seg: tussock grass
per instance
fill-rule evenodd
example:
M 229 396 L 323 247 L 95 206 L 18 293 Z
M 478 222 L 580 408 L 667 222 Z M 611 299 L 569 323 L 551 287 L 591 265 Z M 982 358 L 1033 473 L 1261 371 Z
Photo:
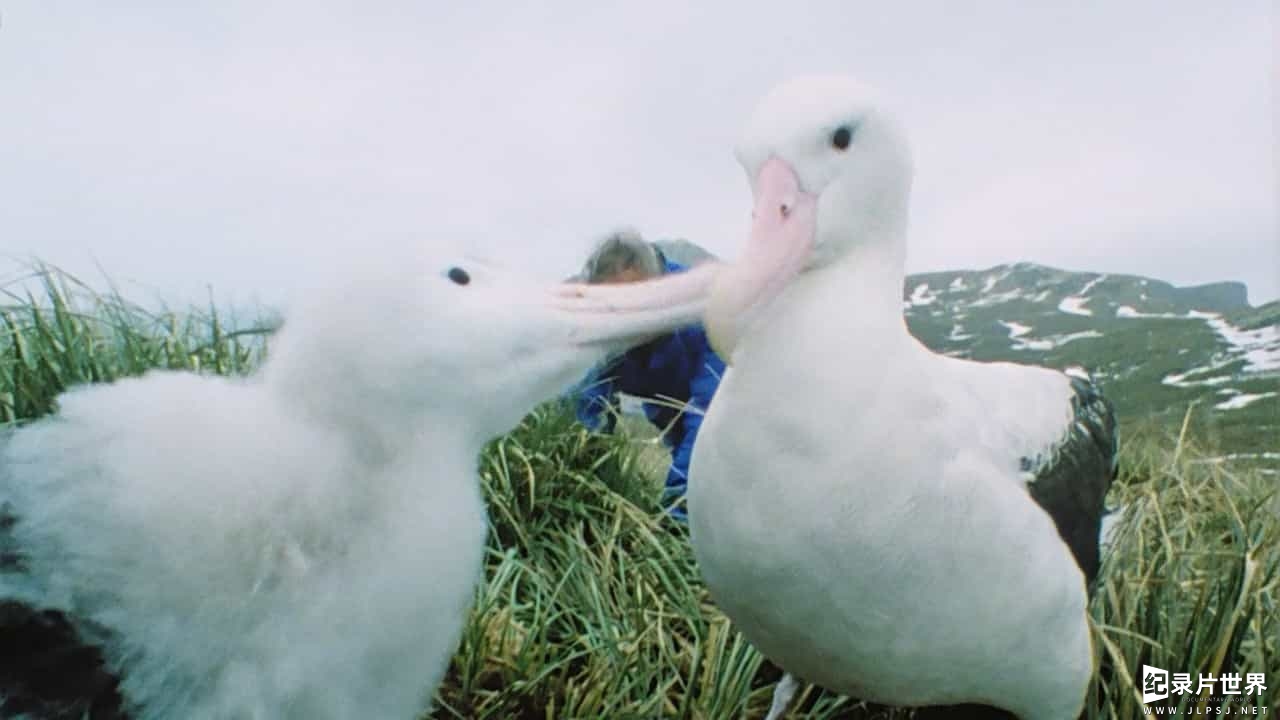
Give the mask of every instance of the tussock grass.
M 1267 468 L 1201 462 L 1204 457 L 1217 452 L 1195 446 L 1185 423 L 1177 441 L 1140 436 L 1128 442 L 1124 472 L 1110 498 L 1124 509 L 1112 548 L 1105 559 L 1092 613 L 1106 631 L 1109 655 L 1118 668 L 1112 716 L 1123 719 L 1142 716 L 1141 704 L 1131 684 L 1143 663 L 1196 676 L 1265 672 L 1272 697 L 1280 697 L 1280 585 L 1280 496 L 1276 476 Z M 1219 707 L 1205 699 L 1184 695 L 1162 704 L 1178 705 L 1182 714 Z
M 778 671 L 758 655 L 717 609 L 700 581 L 684 529 L 665 519 L 658 504 L 662 472 L 652 461 L 653 447 L 637 433 L 597 436 L 575 424 L 567 408 L 554 402 L 535 411 L 512 433 L 491 443 L 479 463 L 491 519 L 485 583 L 430 718 L 686 718 L 702 720 L 764 716 Z M 1107 553 L 1093 605 L 1102 650 L 1116 669 L 1108 683 L 1098 682 L 1094 693 L 1105 697 L 1093 717 L 1137 718 L 1143 714 L 1134 683 L 1142 663 L 1189 673 L 1266 672 L 1271 697 L 1280 696 L 1280 502 L 1271 469 L 1203 460 L 1225 449 L 1200 447 L 1191 422 L 1176 437 L 1134 418 L 1123 418 L 1122 473 L 1110 500 L 1122 513 L 1113 548 Z M 37 292 L 9 293 L 0 315 L 0 415 L 10 423 L 49 413 L 58 392 L 78 383 L 107 381 L 159 367 L 228 374 L 249 372 L 262 359 L 270 327 L 229 328 L 217 312 L 151 313 L 114 294 L 99 295 L 50 268 L 37 269 Z M 908 718 L 909 712 L 875 707 L 805 686 L 792 717 L 825 720 L 840 718 Z M 1210 706 L 1207 699 L 1182 697 L 1183 710 Z
M 106 294 L 91 291 L 83 282 L 51 265 L 34 265 L 29 272 L 0 286 L 0 422 L 12 423 L 51 412 L 55 396 L 74 385 L 93 382 L 109 382 L 157 368 L 226 374 L 246 374 L 261 361 L 265 347 L 263 339 L 274 327 L 273 321 L 263 320 L 243 328 L 229 322 L 212 304 L 208 310 L 151 311 L 131 302 L 114 290 Z

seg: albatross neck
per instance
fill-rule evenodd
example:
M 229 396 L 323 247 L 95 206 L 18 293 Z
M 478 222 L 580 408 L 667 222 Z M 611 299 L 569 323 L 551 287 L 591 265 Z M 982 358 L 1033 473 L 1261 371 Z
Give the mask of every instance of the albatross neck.
M 903 287 L 905 272 L 905 243 L 897 230 L 887 230 L 860 238 L 841 254 L 806 274 L 811 276 L 812 292 L 829 307 L 840 310 L 831 314 L 839 317 L 840 325 L 862 332 L 878 330 L 888 333 L 905 332 L 905 322 L 903 314 Z
M 465 412 L 450 413 L 437 407 L 427 407 L 411 398 L 380 393 L 378 388 L 344 385 L 337 381 L 319 384 L 295 382 L 293 376 L 272 374 L 263 391 L 273 393 L 293 417 L 345 447 L 348 452 L 366 467 L 379 467 L 419 446 L 438 449 L 439 453 L 474 459 L 488 439 Z

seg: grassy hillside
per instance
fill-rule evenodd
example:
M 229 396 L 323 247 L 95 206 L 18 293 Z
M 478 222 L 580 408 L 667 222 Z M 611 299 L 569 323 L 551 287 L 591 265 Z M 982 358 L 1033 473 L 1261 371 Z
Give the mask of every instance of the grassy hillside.
M 684 531 L 663 520 L 657 505 L 658 479 L 647 461 L 651 440 L 632 435 L 598 436 L 575 425 L 565 408 L 550 404 L 533 413 L 516 431 L 491 443 L 479 464 L 491 520 L 486 582 L 431 718 L 762 718 L 778 671 L 760 657 L 717 609 L 699 579 Z M 1119 668 L 1102 717 L 1140 718 L 1132 681 L 1144 662 L 1177 672 L 1265 672 L 1274 698 L 1280 681 L 1280 503 L 1270 469 L 1208 462 L 1203 438 L 1214 434 L 1193 412 L 1184 423 L 1149 422 L 1130 409 L 1125 418 L 1123 473 L 1110 501 L 1125 510 L 1092 607 L 1104 648 Z M 157 366 L 227 374 L 250 372 L 263 358 L 270 338 L 252 327 L 227 327 L 215 313 L 148 314 L 117 297 L 98 297 L 63 280 L 49 279 L 42 296 L 9 299 L 0 330 L 0 409 L 7 421 L 24 421 L 51 411 L 57 393 L 75 383 L 106 381 Z M 876 708 L 807 687 L 794 718 L 906 718 L 910 713 Z M 1151 368 L 1154 380 L 1168 368 Z

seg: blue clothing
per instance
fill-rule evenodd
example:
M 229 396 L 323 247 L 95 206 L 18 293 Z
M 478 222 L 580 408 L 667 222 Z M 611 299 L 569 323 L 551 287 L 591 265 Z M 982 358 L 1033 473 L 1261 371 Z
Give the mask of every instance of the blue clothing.
M 592 430 L 612 432 L 615 413 L 611 411 L 615 394 L 620 392 L 642 398 L 644 411 L 651 424 L 666 430 L 663 439 L 674 455 L 666 481 L 665 499 L 672 502 L 684 494 L 687 484 L 688 470 L 698 429 L 725 370 L 725 365 L 712 349 L 701 325 L 690 325 L 631 350 L 616 360 L 594 371 L 583 381 L 577 394 L 577 415 L 579 420 Z M 666 259 L 666 272 L 681 272 L 686 268 Z M 672 514 L 683 519 L 683 507 L 672 509 Z M 685 402 L 692 407 L 683 409 Z

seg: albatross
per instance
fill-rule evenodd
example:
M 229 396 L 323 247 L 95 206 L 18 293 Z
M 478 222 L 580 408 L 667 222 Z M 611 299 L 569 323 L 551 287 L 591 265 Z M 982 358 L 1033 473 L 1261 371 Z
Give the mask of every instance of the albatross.
M 243 380 L 167 371 L 68 391 L 58 399 L 59 412 L 10 433 L 0 448 L 0 714 L 6 717 L 279 720 L 418 717 L 447 669 L 481 573 L 486 521 L 478 478 L 478 456 L 485 442 L 515 426 L 536 404 L 560 394 L 608 354 L 701 316 L 704 275 L 657 280 L 613 294 L 608 287 L 543 286 L 463 253 L 436 254 L 418 261 L 360 268 L 288 317 L 259 373 Z
M 1117 436 L 1113 409 L 1092 381 L 1039 367 L 967 361 L 934 354 L 908 332 L 901 309 L 912 160 L 904 131 L 874 91 L 850 78 L 827 76 L 796 79 L 774 88 L 756 107 L 735 150 L 755 196 L 751 232 L 736 261 L 721 270 L 712 285 L 704 322 L 713 345 L 730 366 L 704 420 L 692 460 L 688 504 L 691 542 L 705 582 L 721 608 L 764 655 L 796 677 L 870 702 L 937 709 L 967 706 L 965 716 L 1074 720 L 1082 710 L 1094 667 L 1087 598 L 1099 565 L 1098 533 L 1106 493 L 1116 471 Z

